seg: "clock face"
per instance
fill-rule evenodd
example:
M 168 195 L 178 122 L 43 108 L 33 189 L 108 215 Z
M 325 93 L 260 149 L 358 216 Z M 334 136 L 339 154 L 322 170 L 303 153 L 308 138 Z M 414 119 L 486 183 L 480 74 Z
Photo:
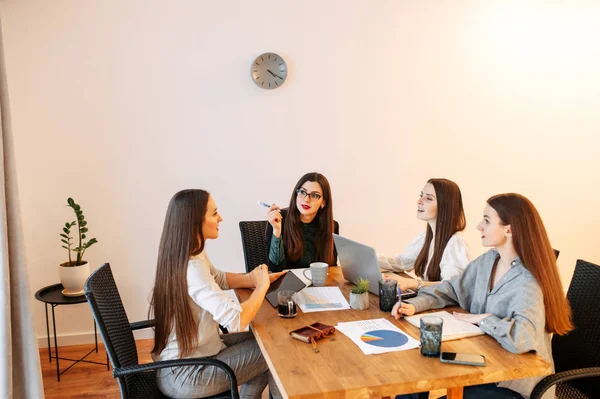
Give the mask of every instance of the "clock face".
M 253 63 L 251 68 L 253 81 L 260 87 L 266 89 L 274 89 L 280 87 L 285 82 L 287 75 L 287 65 L 281 56 L 273 53 L 264 53 L 256 58 Z

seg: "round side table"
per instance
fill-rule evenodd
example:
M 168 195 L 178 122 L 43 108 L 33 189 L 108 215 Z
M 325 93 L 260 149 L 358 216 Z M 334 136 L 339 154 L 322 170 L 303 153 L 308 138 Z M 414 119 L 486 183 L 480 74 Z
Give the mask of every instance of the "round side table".
M 76 364 L 82 362 L 104 365 L 110 370 L 108 355 L 106 363 L 103 363 L 85 360 L 85 358 L 95 351 L 97 354 L 98 350 L 97 329 L 95 319 L 94 322 L 95 344 L 95 349 L 93 349 L 80 359 L 59 358 L 57 339 L 54 307 L 62 305 L 70 305 L 83 303 L 87 302 L 85 295 L 74 297 L 67 297 L 62 294 L 63 285 L 59 283 L 45 287 L 36 292 L 35 298 L 45 304 L 46 326 L 47 330 L 48 348 L 49 360 L 51 364 L 53 358 L 56 359 L 57 378 L 60 383 L 60 376 Z M 48 305 L 51 305 L 54 342 L 55 356 L 52 355 L 49 330 Z M 75 362 L 61 372 L 59 366 L 59 360 L 65 360 Z

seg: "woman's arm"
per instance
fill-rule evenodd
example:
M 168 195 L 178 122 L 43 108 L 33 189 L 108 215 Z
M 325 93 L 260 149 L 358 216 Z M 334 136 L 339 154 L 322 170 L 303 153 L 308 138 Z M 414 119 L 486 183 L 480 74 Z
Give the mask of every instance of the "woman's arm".
M 397 271 L 409 271 L 413 269 L 416 259 L 424 244 L 425 237 L 425 233 L 423 233 L 418 236 L 405 248 L 404 252 L 393 257 L 389 257 L 382 255 L 378 255 L 378 262 L 381 269 Z
M 492 314 L 485 318 L 479 323 L 479 327 L 487 334 L 495 338 L 501 345 L 505 349 L 513 353 L 519 354 L 534 350 L 538 345 L 536 341 L 536 332 L 540 330 L 545 330 L 545 311 L 542 291 L 536 281 L 532 279 L 524 284 L 515 285 L 515 294 L 510 302 L 507 306 L 510 309 L 508 317 L 502 318 Z
M 241 304 L 242 310 L 240 317 L 240 331 L 244 330 L 250 323 L 260 308 L 270 285 L 270 280 L 267 266 L 263 264 L 258 266 L 247 275 L 250 279 L 250 284 L 256 288 L 249 298 Z
M 283 270 L 283 264 L 285 259 L 285 255 L 281 233 L 278 235 L 275 234 L 274 229 L 272 223 L 267 223 L 266 236 L 267 242 L 269 243 L 267 248 L 270 265 L 270 271 L 277 272 Z M 280 223 L 281 227 L 283 224 L 283 215 Z M 286 211 L 280 211 L 283 213 Z
M 227 284 L 230 289 L 243 288 L 253 288 L 251 280 L 249 274 L 242 274 L 232 273 L 226 272 L 225 275 Z
M 253 284 L 252 279 L 249 273 L 241 274 L 225 272 L 228 287 L 231 289 L 242 288 L 256 288 Z M 271 283 L 276 280 L 281 276 L 287 272 L 284 271 L 276 273 L 269 273 L 268 275 Z M 268 267 L 263 264 L 262 266 Z

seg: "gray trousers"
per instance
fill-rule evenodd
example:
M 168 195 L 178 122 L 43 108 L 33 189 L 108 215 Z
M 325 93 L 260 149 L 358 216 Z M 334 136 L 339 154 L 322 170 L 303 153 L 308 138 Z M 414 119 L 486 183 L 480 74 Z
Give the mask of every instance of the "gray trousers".
M 213 357 L 228 364 L 235 373 L 238 383 L 242 385 L 240 392 L 240 397 L 246 399 L 260 399 L 263 391 L 268 383 L 271 394 L 274 398 L 280 398 L 281 396 L 273 380 L 260 350 L 251 332 L 242 332 L 222 335 L 221 338 L 227 347 Z M 173 398 L 200 398 L 214 395 L 229 389 L 230 383 L 226 375 L 221 369 L 211 366 L 192 366 L 190 367 L 176 367 L 163 369 L 158 371 L 157 382 L 160 390 L 166 395 Z

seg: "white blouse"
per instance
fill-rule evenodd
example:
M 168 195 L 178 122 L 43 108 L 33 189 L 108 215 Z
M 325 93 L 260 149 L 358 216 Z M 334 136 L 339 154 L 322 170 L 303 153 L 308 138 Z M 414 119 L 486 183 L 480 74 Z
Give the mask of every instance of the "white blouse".
M 219 323 L 232 332 L 238 332 L 240 325 L 240 315 L 242 307 L 223 291 L 229 289 L 226 280 L 226 274 L 215 268 L 204 251 L 200 254 L 190 258 L 187 271 L 188 298 L 194 317 L 198 323 L 197 345 L 188 357 L 198 357 L 213 356 L 226 347 L 220 338 Z M 168 338 L 167 345 L 156 360 L 169 360 L 179 358 L 179 351 L 175 329 L 173 328 Z
M 470 261 L 471 257 L 467 243 L 458 231 L 449 240 L 446 246 L 440 262 L 441 280 L 448 280 L 462 273 Z M 394 257 L 390 257 L 379 255 L 378 260 L 380 268 L 395 271 L 410 271 L 414 269 L 416 259 L 425 243 L 426 231 L 417 236 L 405 249 L 404 252 Z M 427 280 L 427 270 L 433 254 L 434 247 L 433 242 L 429 249 L 428 263 L 424 273 L 424 280 Z

